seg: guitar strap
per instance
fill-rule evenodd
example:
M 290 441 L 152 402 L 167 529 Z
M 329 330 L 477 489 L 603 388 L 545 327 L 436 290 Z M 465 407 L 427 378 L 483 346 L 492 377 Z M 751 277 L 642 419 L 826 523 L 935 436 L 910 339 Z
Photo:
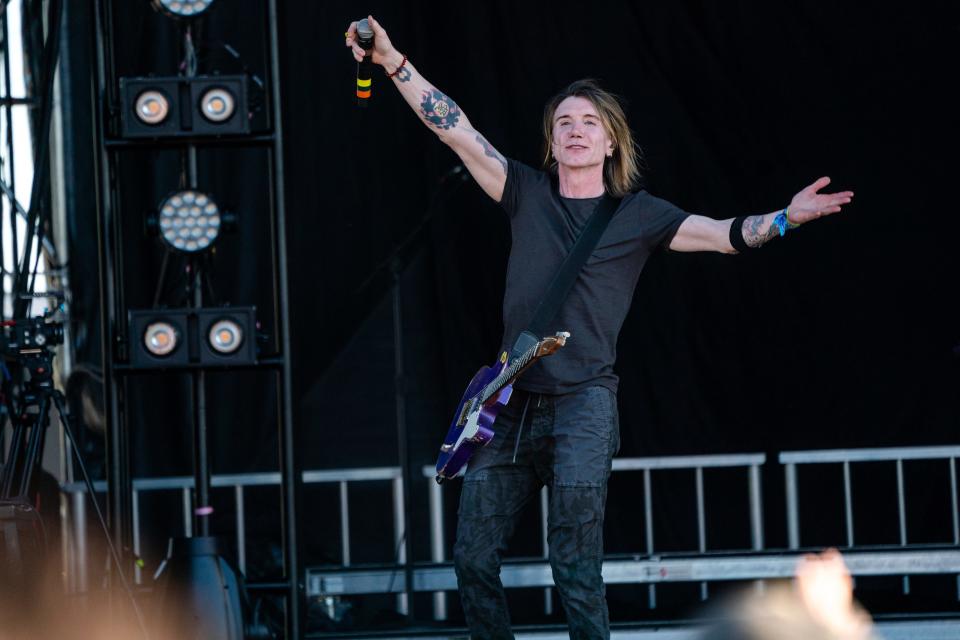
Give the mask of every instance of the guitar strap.
M 553 320 L 603 233 L 613 216 L 621 201 L 605 194 L 598 204 L 552 281 L 544 297 L 539 304 L 527 328 L 518 337 L 511 351 L 510 358 L 512 360 L 525 352 L 539 341 L 546 332 L 548 324 Z M 566 204 L 560 199 L 561 204 L 566 211 Z

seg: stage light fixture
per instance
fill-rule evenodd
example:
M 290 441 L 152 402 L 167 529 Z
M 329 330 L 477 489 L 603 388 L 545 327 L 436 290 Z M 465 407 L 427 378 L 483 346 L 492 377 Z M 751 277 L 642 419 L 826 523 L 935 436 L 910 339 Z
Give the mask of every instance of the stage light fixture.
M 128 310 L 128 321 L 130 344 L 130 366 L 137 369 L 165 369 L 203 366 L 218 367 L 241 366 L 255 364 L 257 360 L 257 346 L 254 337 L 257 331 L 255 307 L 230 307 Z
M 190 353 L 189 327 L 186 315 L 177 310 L 129 310 L 128 317 L 130 360 L 132 366 L 139 368 L 165 368 L 187 366 L 190 361 Z
M 244 605 L 248 597 L 243 579 L 234 566 L 225 560 L 220 543 L 216 538 L 198 536 L 189 538 L 170 538 L 167 555 L 160 567 L 153 593 L 159 620 L 163 620 L 163 638 L 237 640 L 258 637 L 245 632 Z
M 234 95 L 225 89 L 219 87 L 215 87 L 207 91 L 202 95 L 200 103 L 200 110 L 202 115 L 208 120 L 215 123 L 220 123 L 226 121 L 234 114 L 236 107 Z
M 166 96 L 160 91 L 153 89 L 142 92 L 137 98 L 135 104 L 135 109 L 136 117 L 143 123 L 151 126 L 160 124 L 166 119 L 169 114 L 170 108 L 170 103 Z
M 177 77 L 159 78 L 125 78 L 120 78 L 121 112 L 121 135 L 126 138 L 165 137 L 180 135 L 181 125 L 180 103 L 182 103 L 180 81 Z
M 208 333 L 208 340 L 211 348 L 217 352 L 226 355 L 236 352 L 242 345 L 244 336 L 242 327 L 232 319 L 224 318 L 213 323 Z
M 211 365 L 223 365 L 252 363 L 256 361 L 256 342 L 253 338 L 256 331 L 255 307 L 224 307 L 220 308 L 207 308 L 196 310 L 199 335 L 199 359 L 201 363 Z
M 195 253 L 208 249 L 217 238 L 220 231 L 222 218 L 220 209 L 209 195 L 193 190 L 178 191 L 166 198 L 160 206 L 157 223 L 163 240 L 173 249 L 189 253 Z
M 153 0 L 151 2 L 156 9 L 171 17 L 178 18 L 193 18 L 202 14 L 208 10 L 212 4 L 214 0 Z
M 190 127 L 195 135 L 212 135 L 245 134 L 251 131 L 250 109 L 248 98 L 248 80 L 246 76 L 209 75 L 192 78 L 189 87 L 193 118 Z
M 209 137 L 250 134 L 252 127 L 264 128 L 266 124 L 262 109 L 250 108 L 248 77 L 244 75 L 215 75 L 202 76 L 128 77 L 120 78 L 120 135 L 125 138 Z
M 148 325 L 144 334 L 143 339 L 145 348 L 152 354 L 159 357 L 165 357 L 174 351 L 179 345 L 179 336 L 175 327 L 168 322 L 162 321 L 158 321 Z

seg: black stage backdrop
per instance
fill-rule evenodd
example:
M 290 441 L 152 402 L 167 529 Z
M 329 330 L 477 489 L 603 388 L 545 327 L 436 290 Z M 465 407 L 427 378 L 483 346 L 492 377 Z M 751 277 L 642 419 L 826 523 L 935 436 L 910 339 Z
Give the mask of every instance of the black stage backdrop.
M 619 344 L 623 455 L 638 455 L 951 442 L 957 423 L 957 266 L 954 180 L 957 128 L 949 98 L 960 23 L 956 11 L 873 9 L 841 4 L 661 3 L 567 5 L 493 2 L 465 11 L 440 11 L 430 3 L 374 4 L 392 39 L 430 81 L 457 100 L 477 128 L 503 153 L 536 166 L 541 155 L 540 118 L 545 99 L 574 79 L 593 76 L 627 100 L 629 120 L 646 156 L 648 190 L 692 212 L 723 218 L 781 209 L 795 192 L 822 174 L 834 178 L 830 189 L 855 189 L 857 196 L 842 214 L 810 225 L 748 256 L 657 254 L 645 269 Z M 350 96 L 355 66 L 338 39 L 357 9 L 345 3 L 287 5 L 284 70 L 288 197 L 292 213 L 293 291 L 300 399 L 319 413 L 300 416 L 316 461 L 394 461 L 391 409 L 383 409 L 384 422 L 369 413 L 393 403 L 392 383 L 364 382 L 359 367 L 392 368 L 391 346 L 360 338 L 389 285 L 385 264 L 394 249 L 416 230 L 437 193 L 441 204 L 416 239 L 422 253 L 404 280 L 405 319 L 423 332 L 407 336 L 407 359 L 417 372 L 411 393 L 424 396 L 424 409 L 449 409 L 477 365 L 492 359 L 500 337 L 500 300 L 509 238 L 505 215 L 475 186 L 443 178 L 458 161 L 418 120 L 386 79 L 376 75 L 371 109 L 357 110 Z M 432 441 L 442 428 L 424 426 L 423 438 Z
M 776 210 L 821 174 L 833 177 L 832 189 L 854 189 L 857 197 L 841 215 L 810 225 L 748 256 L 657 254 L 645 268 L 619 342 L 622 456 L 760 451 L 774 461 L 781 450 L 951 443 L 957 441 L 960 321 L 956 300 L 958 223 L 954 204 L 957 128 L 948 97 L 958 50 L 958 12 L 943 5 L 868 10 L 853 3 L 478 3 L 464 7 L 406 3 L 299 3 L 286 9 L 284 73 L 288 195 L 296 220 L 291 238 L 294 331 L 303 440 L 311 465 L 394 464 L 396 450 L 389 262 L 396 256 L 407 266 L 401 283 L 408 424 L 414 465 L 430 464 L 464 384 L 480 364 L 492 361 L 501 336 L 500 305 L 509 238 L 505 215 L 475 185 L 448 178 L 458 159 L 422 125 L 386 79 L 376 74 L 370 110 L 357 110 L 351 97 L 355 67 L 342 43 L 343 27 L 369 9 L 424 76 L 454 99 L 500 152 L 536 166 L 541 156 L 540 117 L 546 99 L 575 78 L 594 77 L 627 100 L 629 121 L 646 155 L 648 189 L 688 210 L 718 218 Z M 692 476 L 668 475 L 654 485 L 657 545 L 666 550 L 696 549 Z M 897 543 L 892 468 L 877 464 L 854 478 L 861 504 L 859 542 Z M 843 544 L 841 478 L 827 472 L 820 479 L 805 477 L 806 544 Z M 745 547 L 746 498 L 720 473 L 708 482 L 708 495 L 724 507 L 709 511 L 709 548 Z M 612 484 L 607 525 L 608 551 L 640 549 L 639 477 Z M 911 534 L 929 541 L 949 539 L 944 480 L 934 473 L 911 499 Z M 768 545 L 785 546 L 781 473 L 774 463 L 765 476 Z M 514 553 L 538 554 L 537 535 L 520 534 Z M 628 602 L 642 592 L 612 589 L 611 603 Z
M 479 130 L 504 154 L 536 166 L 541 155 L 540 120 L 544 101 L 572 80 L 590 76 L 626 99 L 630 123 L 646 158 L 646 188 L 690 211 L 720 218 L 779 210 L 801 188 L 824 174 L 834 179 L 830 189 L 853 189 L 857 196 L 842 214 L 807 226 L 747 256 L 657 253 L 643 272 L 619 344 L 622 456 L 642 456 L 953 443 L 957 441 L 960 325 L 957 298 L 956 109 L 952 101 L 960 35 L 960 11 L 947 3 L 895 6 L 813 2 L 781 3 L 708 2 L 578 3 L 490 2 L 465 5 L 412 2 L 281 2 L 281 64 L 297 424 L 306 468 L 397 465 L 391 264 L 399 264 L 408 436 L 414 467 L 431 463 L 463 387 L 478 366 L 493 360 L 501 335 L 500 306 L 509 238 L 506 216 L 475 185 L 451 172 L 459 161 L 417 119 L 388 80 L 376 72 L 370 109 L 357 110 L 353 97 L 355 64 L 343 44 L 344 27 L 370 10 L 425 77 L 456 100 Z M 222 298 L 237 303 L 260 302 L 272 281 L 262 273 L 267 253 L 255 213 L 265 205 L 261 157 L 226 150 L 218 158 L 201 159 L 201 168 L 241 215 L 241 232 L 215 257 Z M 217 410 L 217 470 L 264 469 L 275 460 L 274 401 L 256 380 L 222 380 L 215 396 L 229 400 Z M 170 72 L 178 62 L 173 23 L 140 8 L 116 13 L 126 73 Z M 189 462 L 189 439 L 183 407 L 154 411 L 147 391 L 142 399 L 140 472 L 180 473 Z M 655 485 L 659 545 L 665 550 L 696 548 L 690 478 Z M 226 41 L 242 50 L 253 73 L 264 73 L 256 1 L 218 7 L 204 24 L 211 42 Z M 638 483 L 611 488 L 607 528 L 609 549 L 639 551 Z M 328 523 L 336 495 L 310 490 L 307 497 L 307 563 L 336 561 L 338 528 Z M 390 560 L 395 552 L 381 525 L 390 507 L 371 498 L 355 515 L 354 561 Z M 137 152 L 126 166 L 131 216 L 160 199 L 178 170 L 175 158 L 138 183 L 132 169 L 164 155 Z M 149 305 L 161 252 L 150 244 L 126 272 L 130 300 Z M 773 463 L 764 478 L 769 546 L 785 546 L 780 471 Z M 746 546 L 728 522 L 745 519 L 745 495 L 710 516 L 710 548 Z M 823 513 L 810 544 L 842 544 L 842 503 L 804 507 Z M 940 500 L 918 491 L 912 506 L 930 526 L 929 541 L 944 539 Z M 864 541 L 896 543 L 895 515 L 864 526 Z M 213 54 L 201 59 L 201 72 L 231 61 Z M 536 554 L 537 538 L 520 538 L 516 552 Z M 416 537 L 419 558 L 426 559 L 426 531 Z

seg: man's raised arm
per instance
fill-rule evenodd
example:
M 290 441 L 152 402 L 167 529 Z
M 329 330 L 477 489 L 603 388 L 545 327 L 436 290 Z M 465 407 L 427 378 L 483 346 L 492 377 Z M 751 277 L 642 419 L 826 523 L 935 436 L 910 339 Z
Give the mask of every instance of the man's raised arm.
M 481 134 L 474 129 L 459 105 L 420 75 L 409 60 L 392 45 L 386 32 L 373 17 L 369 16 L 368 21 L 374 32 L 374 47 L 371 53 L 373 62 L 383 67 L 386 73 L 393 81 L 406 101 L 428 127 L 459 156 L 480 187 L 492 198 L 499 202 L 502 196 L 506 179 L 507 161 Z M 357 22 L 350 24 L 346 34 L 346 45 L 351 48 L 355 59 L 361 62 L 365 52 L 357 43 Z
M 833 193 L 818 193 L 830 183 L 830 178 L 823 176 L 796 194 L 787 208 L 779 212 L 724 220 L 717 220 L 697 215 L 691 215 L 681 224 L 669 246 L 671 250 L 684 252 L 703 251 L 716 251 L 726 253 L 738 253 L 741 249 L 755 248 L 784 233 L 789 228 L 841 211 L 842 206 L 851 202 L 854 194 L 851 190 Z M 743 239 L 736 238 L 736 233 Z

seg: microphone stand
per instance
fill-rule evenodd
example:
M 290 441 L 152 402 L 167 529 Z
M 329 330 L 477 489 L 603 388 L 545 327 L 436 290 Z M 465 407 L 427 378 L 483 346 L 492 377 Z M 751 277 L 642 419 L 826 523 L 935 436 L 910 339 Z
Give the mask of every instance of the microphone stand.
M 401 276 L 404 268 L 413 255 L 412 249 L 421 242 L 428 223 L 435 217 L 444 198 L 448 197 L 470 177 L 464 166 L 460 163 L 441 176 L 431 198 L 425 213 L 418 224 L 360 286 L 357 292 L 362 292 L 387 269 L 391 276 L 395 379 L 395 401 L 398 447 L 402 478 L 403 523 L 402 545 L 398 550 L 398 562 L 404 564 L 404 594 L 398 596 L 398 606 L 411 620 L 415 618 L 414 603 L 413 539 L 410 534 L 411 524 L 411 489 L 415 474 L 411 466 L 406 415 L 406 399 L 408 388 L 404 372 Z M 449 185 L 450 191 L 444 190 Z

